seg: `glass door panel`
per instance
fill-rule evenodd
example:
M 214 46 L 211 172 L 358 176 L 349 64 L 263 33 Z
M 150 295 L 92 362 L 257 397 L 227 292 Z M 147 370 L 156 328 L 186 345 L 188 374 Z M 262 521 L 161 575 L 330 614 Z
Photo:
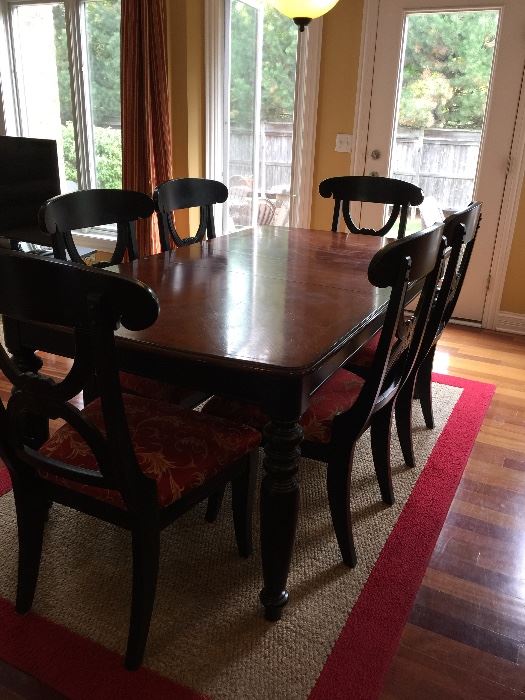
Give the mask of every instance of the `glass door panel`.
M 226 136 L 226 179 L 229 190 L 224 226 L 225 231 L 260 224 L 286 225 L 289 219 L 297 41 L 297 31 L 295 25 L 271 7 L 255 0 L 233 0 L 230 4 L 229 35 L 229 86 L 226 104 L 228 117 L 228 128 Z
M 406 16 L 404 30 L 404 48 L 390 169 L 389 176 L 415 183 L 422 188 L 426 198 L 417 212 L 413 212 L 406 231 L 416 230 L 468 205 L 473 197 L 489 94 L 500 11 L 493 9 L 468 11 L 448 11 L 411 13 Z

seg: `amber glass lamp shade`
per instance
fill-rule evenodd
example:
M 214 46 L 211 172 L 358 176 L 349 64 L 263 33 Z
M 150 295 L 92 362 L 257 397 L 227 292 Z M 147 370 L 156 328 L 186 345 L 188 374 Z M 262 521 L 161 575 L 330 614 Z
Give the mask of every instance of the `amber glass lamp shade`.
M 304 31 L 304 27 L 313 19 L 320 17 L 329 11 L 337 4 L 338 0 L 271 0 L 271 4 L 280 12 L 284 15 L 292 19 L 299 27 L 300 31 Z

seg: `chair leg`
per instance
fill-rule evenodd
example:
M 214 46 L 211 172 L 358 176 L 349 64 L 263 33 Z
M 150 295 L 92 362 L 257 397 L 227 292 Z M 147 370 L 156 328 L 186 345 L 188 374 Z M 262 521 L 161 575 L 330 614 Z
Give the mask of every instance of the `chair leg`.
M 210 523 L 214 523 L 217 517 L 218 517 L 224 496 L 226 486 L 224 485 L 208 497 L 207 508 L 205 516 L 205 520 Z
M 431 429 L 434 428 L 434 422 L 432 404 L 432 368 L 436 347 L 434 344 L 422 364 L 419 370 L 417 380 L 417 396 L 420 401 L 424 418 L 427 428 Z
M 409 469 L 415 467 L 415 458 L 413 449 L 412 432 L 412 404 L 415 382 L 415 378 L 414 373 L 412 373 L 399 393 L 395 403 L 395 414 L 397 430 L 404 460 Z
M 23 614 L 31 609 L 38 579 L 42 548 L 44 530 L 49 508 L 49 500 L 37 492 L 38 485 L 34 483 L 19 485 L 15 480 L 13 485 L 16 505 L 19 547 L 18 568 L 18 581 L 16 601 L 16 612 Z
M 349 450 L 330 458 L 327 469 L 327 491 L 332 521 L 343 561 L 348 567 L 355 567 L 357 560 L 352 530 L 350 504 L 350 494 L 351 474 L 355 449 L 355 440 Z
M 392 416 L 395 403 L 391 402 L 373 415 L 371 422 L 371 443 L 374 466 L 383 502 L 391 506 L 395 500 L 391 475 L 391 463 L 390 454 L 391 434 Z
M 132 584 L 132 595 L 130 625 L 125 661 L 125 667 L 129 670 L 135 670 L 141 666 L 148 635 L 155 596 L 159 564 L 160 536 L 160 529 L 157 517 L 151 516 L 138 518 L 132 528 L 133 579 Z
M 256 478 L 258 463 L 258 455 L 256 451 L 249 454 L 246 458 L 246 465 L 239 475 L 232 480 L 232 505 L 234 525 L 236 538 L 239 554 L 243 557 L 248 558 L 251 554 L 253 549 L 252 536 L 252 525 L 255 500 L 256 482 Z

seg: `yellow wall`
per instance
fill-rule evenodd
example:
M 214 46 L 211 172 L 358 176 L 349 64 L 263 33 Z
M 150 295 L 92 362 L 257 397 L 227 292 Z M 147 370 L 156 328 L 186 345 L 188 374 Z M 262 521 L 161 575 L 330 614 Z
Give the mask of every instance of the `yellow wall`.
M 353 129 L 362 23 L 363 0 L 340 0 L 336 7 L 325 16 L 323 22 L 323 40 L 320 76 L 311 218 L 312 228 L 327 229 L 331 222 L 332 206 L 330 201 L 322 199 L 318 193 L 318 183 L 326 177 L 350 174 L 350 154 L 334 152 L 336 133 L 352 133 Z M 204 100 L 204 23 L 203 0 L 168 0 L 168 50 L 172 114 L 174 162 L 174 176 L 202 176 L 204 172 L 205 105 Z M 525 189 L 524 185 L 501 306 L 502 310 L 525 314 L 525 295 L 522 277 L 525 266 Z
M 352 133 L 353 129 L 361 35 L 363 0 L 341 0 L 323 19 L 323 37 L 320 76 L 316 142 L 312 194 L 311 227 L 321 229 L 330 229 L 333 210 L 333 201 L 321 198 L 318 192 L 318 183 L 328 177 L 350 174 L 350 154 L 334 152 L 336 133 Z
M 167 11 L 168 73 L 168 84 L 170 95 L 170 113 L 172 130 L 173 178 L 190 177 L 203 177 L 205 173 L 205 128 L 204 73 L 204 0 L 166 0 Z M 183 235 L 188 235 L 190 228 L 194 232 L 198 224 L 199 210 L 191 210 L 189 221 L 187 212 L 180 212 L 177 216 L 177 230 Z

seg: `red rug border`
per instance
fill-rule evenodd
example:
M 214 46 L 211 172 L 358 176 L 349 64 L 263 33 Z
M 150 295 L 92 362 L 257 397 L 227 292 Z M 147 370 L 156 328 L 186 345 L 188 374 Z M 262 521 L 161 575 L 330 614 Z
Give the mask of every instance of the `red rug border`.
M 464 389 L 431 454 L 380 555 L 330 654 L 310 695 L 308 700 L 373 700 L 379 696 L 389 667 L 396 652 L 403 629 L 432 554 L 486 413 L 496 389 L 495 385 L 434 373 L 432 381 Z M 418 537 L 411 540 L 406 535 L 414 529 L 414 521 L 418 524 Z M 403 557 L 403 566 L 399 566 L 400 557 Z M 434 493 L 440 493 L 440 498 L 436 499 Z M 464 420 L 466 414 L 471 420 Z
M 334 646 L 310 695 L 308 700 L 372 700 L 380 694 L 386 672 L 396 651 L 403 628 L 484 417 L 495 390 L 495 385 L 435 373 L 433 381 L 464 389 L 370 575 L 364 588 Z M 16 614 L 10 601 L 0 598 L 0 658 L 69 698 L 76 700 L 111 700 L 121 697 L 132 700 L 148 696 L 160 700 L 205 700 L 203 696 L 144 667 L 131 674 L 123 668 L 121 655 L 44 618 L 32 613 L 22 617 Z M 0 497 L 10 489 L 9 474 L 0 466 Z M 415 518 L 420 525 L 416 541 L 406 540 Z M 463 434 L 460 442 L 453 437 L 460 428 Z M 439 464 L 443 459 L 448 467 L 445 473 Z M 471 421 L 460 420 L 467 410 Z M 400 549 L 404 559 L 404 566 L 399 566 Z M 438 502 L 433 496 L 437 488 L 440 495 Z

